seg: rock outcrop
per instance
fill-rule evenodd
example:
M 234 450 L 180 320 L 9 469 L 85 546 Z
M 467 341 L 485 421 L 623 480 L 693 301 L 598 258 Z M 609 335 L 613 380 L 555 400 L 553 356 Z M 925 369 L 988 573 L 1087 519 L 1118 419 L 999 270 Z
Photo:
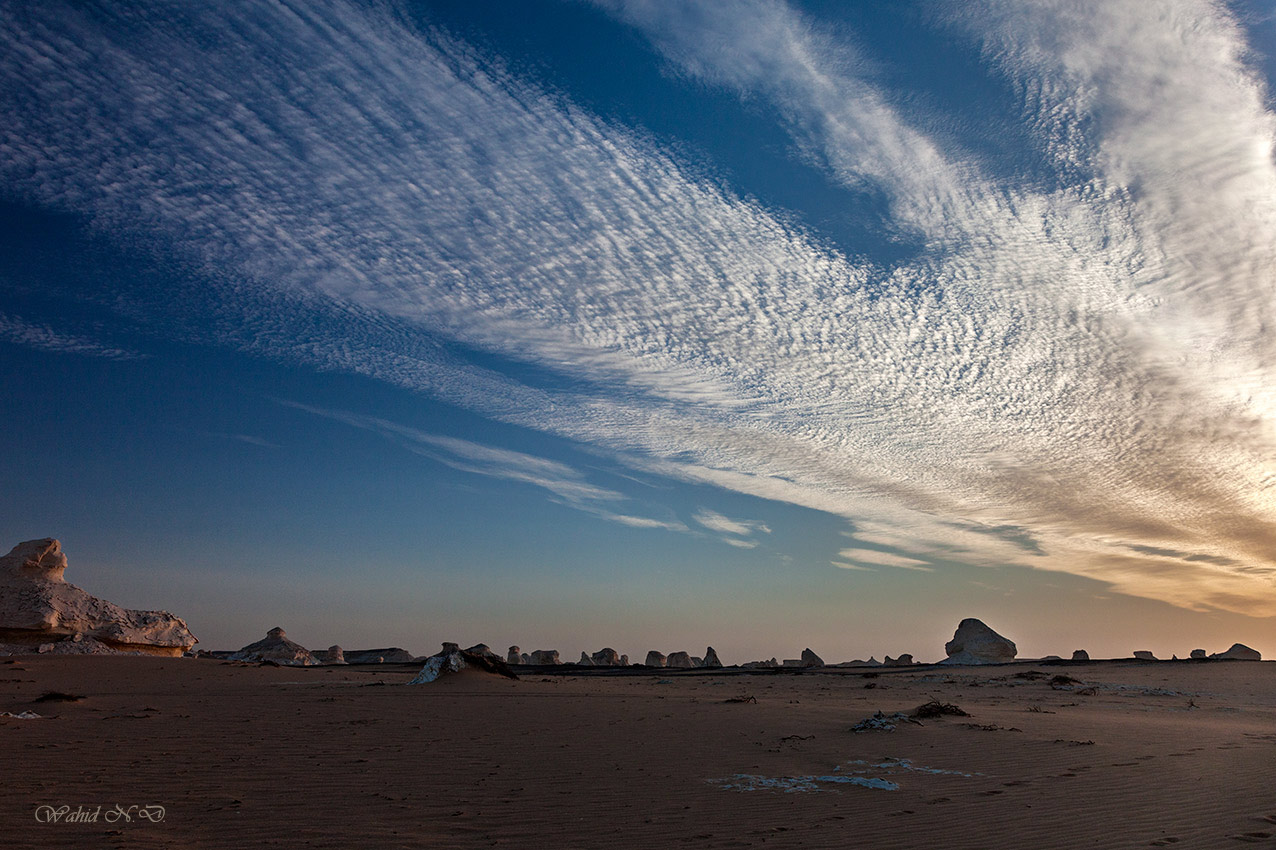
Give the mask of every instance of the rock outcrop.
M 501 657 L 485 644 L 479 643 L 463 651 L 473 654 L 476 654 L 504 661 Z
M 652 650 L 647 653 L 644 665 L 650 667 L 665 667 L 667 662 L 665 654 Z
M 912 655 L 906 653 L 894 658 L 886 655 L 882 666 L 887 667 L 905 667 L 914 665 L 914 660 Z
M 621 665 L 621 658 L 614 649 L 607 647 L 593 653 L 590 657 L 594 666 L 601 666 L 612 667 Z
M 690 654 L 684 651 L 681 651 L 672 653 L 667 657 L 665 666 L 671 668 L 690 668 L 694 666 Z
M 1193 649 L 1190 654 L 1191 659 L 1207 659 L 1207 653 L 1205 649 L 1197 648 L 1199 649 Z
M 520 647 L 515 645 L 508 648 L 506 660 L 507 664 L 515 665 L 523 663 L 521 651 Z
M 800 659 L 803 667 L 821 667 L 825 664 L 822 658 L 821 658 L 809 648 L 805 648 L 801 654 Z
M 343 649 L 338 645 L 334 645 L 325 650 L 311 650 L 311 654 L 317 663 L 326 664 L 346 664 Z
M 269 630 L 265 638 L 250 644 L 229 656 L 230 660 L 258 662 L 271 662 L 282 665 L 295 666 L 309 666 L 318 663 L 309 650 L 288 638 L 282 628 L 276 627 Z
M 472 671 L 501 676 L 512 679 L 518 679 L 501 658 L 493 653 L 486 654 L 457 649 L 457 643 L 444 643 L 442 651 L 426 659 L 420 673 L 407 683 L 411 685 L 432 683 L 441 678 L 466 671 Z
M 713 647 L 709 646 L 706 650 L 702 665 L 705 668 L 720 668 L 724 666 L 719 659 Z
M 558 650 L 536 650 L 530 654 L 528 663 L 532 665 L 557 665 L 561 664 Z
M 1208 656 L 1212 659 L 1261 661 L 1261 655 L 1258 651 L 1239 643 L 1234 643 L 1229 649 L 1221 653 L 1215 653 Z
M 1135 659 L 1147 661 L 1156 661 L 1157 659 L 1151 651 L 1142 650 L 1138 651 L 1134 651 L 1133 656 Z
M 622 654 L 619 660 L 620 666 L 625 667 L 630 666 L 629 658 L 627 654 Z
M 968 617 L 960 622 L 952 640 L 945 644 L 945 651 L 948 657 L 940 663 L 950 665 L 974 665 L 1008 663 L 1013 661 L 1017 653 L 1017 646 L 1013 642 L 999 634 L 978 619 Z
M 576 662 L 578 666 L 594 666 L 594 662 L 586 652 L 582 651 L 580 659 Z
M 0 644 L 10 645 L 20 651 L 35 652 L 41 645 L 68 643 L 58 652 L 127 652 L 179 657 L 197 642 L 184 621 L 167 612 L 126 609 L 96 597 L 64 580 L 67 559 L 58 540 L 46 538 L 20 543 L 0 560 Z
M 1078 649 L 1073 651 L 1071 658 L 1072 661 L 1077 662 L 1086 662 L 1090 661 L 1090 657 L 1087 651 L 1082 649 Z

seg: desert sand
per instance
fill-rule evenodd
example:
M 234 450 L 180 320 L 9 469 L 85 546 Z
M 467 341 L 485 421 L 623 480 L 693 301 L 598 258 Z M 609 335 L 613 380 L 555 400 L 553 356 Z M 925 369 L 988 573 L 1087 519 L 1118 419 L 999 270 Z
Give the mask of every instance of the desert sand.
M 0 659 L 0 712 L 41 714 L 39 719 L 0 718 L 5 787 L 0 808 L 7 848 L 240 848 L 260 846 L 354 848 L 661 848 L 666 847 L 1077 848 L 1276 846 L 1276 664 L 1268 662 L 1104 662 L 878 670 L 768 671 L 526 672 L 518 682 L 468 671 L 426 686 L 405 686 L 421 665 L 288 668 L 204 659 L 43 655 Z M 909 712 L 933 698 L 970 714 L 897 722 L 895 731 L 851 732 L 851 726 L 875 713 Z M 95 823 L 67 822 L 76 810 L 98 814 Z M 38 701 L 54 690 L 83 699 Z M 64 805 L 70 808 L 57 822 L 38 822 Z

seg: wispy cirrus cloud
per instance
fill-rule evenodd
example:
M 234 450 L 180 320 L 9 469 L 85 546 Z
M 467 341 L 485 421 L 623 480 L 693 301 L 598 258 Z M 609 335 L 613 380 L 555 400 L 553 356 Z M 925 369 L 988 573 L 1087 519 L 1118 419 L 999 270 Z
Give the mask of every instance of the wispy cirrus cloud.
M 608 520 L 633 527 L 686 531 L 686 526 L 676 520 L 665 520 L 619 513 L 610 507 L 629 500 L 625 494 L 587 482 L 582 473 L 565 463 L 534 455 L 427 432 L 378 417 L 344 411 L 327 409 L 285 400 L 275 400 L 278 404 L 378 434 L 393 441 L 409 451 L 463 472 L 525 484 L 547 491 L 560 503 Z
M 1261 572 L 1276 552 L 1274 346 L 1261 331 L 1270 324 L 1272 129 L 1260 82 L 1245 66 L 1243 32 L 1216 4 L 1167 2 L 1154 14 L 1123 4 L 996 5 L 936 15 L 1019 87 L 1025 124 L 1059 177 L 1056 188 L 991 176 L 916 128 L 897 98 L 857 71 L 858 49 L 785 5 L 608 4 L 690 75 L 775 104 L 800 147 L 847 188 L 874 185 L 888 197 L 895 225 L 922 238 L 919 257 L 892 264 L 849 258 L 775 212 L 700 178 L 648 135 L 592 116 L 438 30 L 414 31 L 390 11 L 323 2 L 245 10 L 142 7 L 150 25 L 138 30 L 133 13 L 42 4 L 0 8 L 7 48 L 0 56 L 0 174 L 12 195 L 86 215 L 114 238 L 159 240 L 201 269 L 218 309 L 243 311 L 216 339 L 271 357 L 374 376 L 511 422 L 586 442 L 644 471 L 813 508 L 853 520 L 859 542 L 891 546 L 900 563 L 1024 564 L 1097 578 L 1127 592 L 1189 606 L 1276 614 L 1276 591 Z M 353 415 L 361 424 L 463 469 L 525 482 L 603 515 L 618 500 L 568 470 Z M 456 342 L 572 380 L 518 381 L 429 344 L 433 338 Z M 283 299 L 308 334 L 278 333 L 270 300 Z
M 27 347 L 47 351 L 71 353 L 116 360 L 131 360 L 145 357 L 141 353 L 108 345 L 92 338 L 55 329 L 47 324 L 27 320 L 21 317 L 0 312 L 0 340 Z

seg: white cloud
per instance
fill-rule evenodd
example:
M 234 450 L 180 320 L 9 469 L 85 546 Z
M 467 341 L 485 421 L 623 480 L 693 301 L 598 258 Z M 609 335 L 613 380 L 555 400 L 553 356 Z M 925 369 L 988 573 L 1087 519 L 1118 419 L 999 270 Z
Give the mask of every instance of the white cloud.
M 713 531 L 740 536 L 749 536 L 756 532 L 765 533 L 770 533 L 770 528 L 763 523 L 751 520 L 735 520 L 706 508 L 702 508 L 693 515 L 693 519 L 701 525 Z
M 838 557 L 848 562 L 860 564 L 867 564 L 927 572 L 933 572 L 934 568 L 919 560 L 888 552 L 858 548 L 844 548 L 838 552 Z
M 107 345 L 93 339 L 56 330 L 46 324 L 33 322 L 0 312 L 0 340 L 39 350 L 78 354 L 115 360 L 130 360 L 145 357 L 140 353 Z
M 809 507 L 853 520 L 857 539 L 926 559 L 1025 564 L 1103 579 L 1128 594 L 1254 613 L 1276 613 L 1276 592 L 1265 575 L 1275 540 L 1276 342 L 1269 340 L 1276 173 L 1271 165 L 1272 121 L 1259 80 L 1245 68 L 1243 34 L 1216 4 L 1016 4 L 987 4 L 952 21 L 1022 94 L 1027 128 L 1059 175 L 1058 188 L 988 176 L 915 128 L 893 94 L 858 72 L 856 50 L 783 5 L 626 4 L 620 10 L 690 75 L 773 103 L 802 148 L 846 186 L 875 185 L 889 198 L 895 226 L 921 235 L 926 251 L 894 267 L 849 259 L 777 214 L 697 177 L 647 136 L 601 120 L 519 79 L 442 32 L 409 32 L 394 16 L 319 1 L 296 8 L 186 9 L 180 27 L 162 13 L 142 32 L 122 13 L 56 5 L 0 10 L 1 175 L 7 192 L 86 216 L 113 238 L 155 240 L 202 269 L 218 309 L 244 312 L 209 332 L 222 342 L 275 358 L 374 376 L 510 422 L 586 442 L 646 471 Z M 357 422 L 462 469 L 528 483 L 618 521 L 661 522 L 609 511 L 621 498 L 560 464 L 357 417 Z M 461 361 L 427 340 L 445 339 L 571 378 L 574 389 L 543 389 Z M 282 305 L 299 315 L 304 337 L 278 324 Z
M 875 572 L 873 568 L 857 564 L 834 560 L 835 561 L 830 561 L 831 565 L 849 571 L 856 571 Z

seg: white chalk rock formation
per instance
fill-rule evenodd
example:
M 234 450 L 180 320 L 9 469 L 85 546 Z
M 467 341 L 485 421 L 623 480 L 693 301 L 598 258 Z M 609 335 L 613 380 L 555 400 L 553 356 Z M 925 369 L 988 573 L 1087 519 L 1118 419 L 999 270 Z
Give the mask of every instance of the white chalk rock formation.
M 1134 651 L 1133 656 L 1135 659 L 1149 661 L 1153 661 L 1157 660 L 1153 653 L 1151 651 L 1141 650 L 1139 651 Z
M 621 665 L 621 659 L 617 652 L 613 649 L 608 647 L 593 653 L 590 657 L 594 666 L 605 666 L 609 667 Z
M 457 649 L 457 644 L 444 642 L 442 651 L 426 659 L 419 674 L 406 684 L 412 685 L 432 683 L 443 677 L 459 673 L 466 670 L 501 676 L 512 679 L 518 679 L 501 658 L 493 653 L 486 654 Z
M 627 654 L 621 654 L 619 661 L 620 666 L 625 667 L 630 666 L 629 658 Z
M 325 650 L 312 650 L 311 653 L 317 663 L 326 664 L 346 664 L 343 649 L 338 645 L 334 645 Z
M 281 627 L 275 627 L 269 630 L 265 638 L 250 644 L 229 656 L 230 660 L 261 662 L 267 661 L 282 665 L 295 666 L 309 666 L 318 663 L 309 650 L 288 638 Z
M 560 659 L 558 650 L 536 650 L 531 653 L 528 663 L 534 665 L 558 665 L 562 663 Z
M 504 660 L 489 647 L 485 644 L 479 643 L 463 651 L 466 652 L 500 660 Z
M 509 647 L 506 658 L 507 664 L 513 664 L 515 665 L 524 663 L 520 647 L 515 645 Z
M 67 559 L 58 540 L 47 538 L 20 543 L 0 560 L 0 642 L 33 652 L 43 644 L 70 642 L 58 652 L 83 652 L 85 647 L 96 646 L 96 652 L 132 652 L 176 657 L 191 649 L 197 641 L 182 620 L 167 612 L 126 609 L 96 597 L 63 579 Z
M 582 651 L 581 656 L 577 663 L 578 666 L 594 666 L 594 662 L 586 652 Z
M 805 667 L 821 667 L 825 664 L 822 658 L 821 658 L 809 648 L 805 648 L 800 657 L 801 665 Z
M 531 664 L 531 656 L 527 653 L 521 653 L 519 663 L 525 665 Z
M 665 667 L 667 663 L 667 659 L 665 655 L 652 649 L 647 653 L 644 665 L 650 667 Z
M 1071 658 L 1072 661 L 1077 662 L 1086 662 L 1090 661 L 1090 657 L 1087 651 L 1082 649 L 1078 649 L 1073 651 Z
M 708 646 L 701 666 L 707 668 L 720 668 L 724 666 L 719 659 L 713 647 Z
M 693 667 L 692 659 L 686 651 L 673 652 L 667 657 L 665 666 L 671 668 L 689 668 Z
M 1190 654 L 1190 658 L 1195 659 L 1203 659 L 1207 658 L 1207 653 L 1205 649 L 1197 648 L 1199 649 L 1193 649 Z
M 741 667 L 745 669 L 765 669 L 776 668 L 781 666 L 777 659 L 774 657 L 769 660 L 752 661 L 744 663 Z
M 1210 654 L 1209 658 L 1216 659 L 1261 661 L 1261 655 L 1258 651 L 1239 643 L 1234 643 L 1229 649 L 1221 653 Z
M 886 655 L 882 666 L 887 667 L 905 667 L 914 665 L 914 660 L 912 655 L 906 653 L 894 658 Z
M 1017 648 L 1014 642 L 1000 635 L 981 621 L 974 618 L 967 618 L 960 622 L 952 640 L 945 644 L 945 651 L 948 657 L 940 664 L 961 665 L 997 664 L 1012 662 L 1017 654 Z

